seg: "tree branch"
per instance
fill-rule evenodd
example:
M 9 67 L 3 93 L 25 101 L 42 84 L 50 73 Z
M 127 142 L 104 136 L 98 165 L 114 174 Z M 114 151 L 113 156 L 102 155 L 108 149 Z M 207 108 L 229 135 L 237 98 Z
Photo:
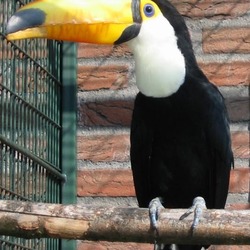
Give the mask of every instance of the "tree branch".
M 150 228 L 150 223 L 148 213 L 148 209 L 138 208 L 127 208 L 92 206 L 51 204 L 41 203 L 34 203 L 14 201 L 0 201 L 0 235 L 6 235 L 27 238 L 44 238 L 42 237 L 54 238 L 92 240 L 118 241 L 123 242 L 146 242 L 153 243 L 155 239 L 155 234 Z M 183 220 L 178 220 L 186 210 L 180 209 L 162 209 L 159 220 L 159 232 L 158 241 L 166 243 L 199 244 L 250 244 L 250 210 L 233 211 L 219 210 L 205 210 L 202 218 L 197 228 L 192 232 L 191 228 L 193 216 L 192 214 Z

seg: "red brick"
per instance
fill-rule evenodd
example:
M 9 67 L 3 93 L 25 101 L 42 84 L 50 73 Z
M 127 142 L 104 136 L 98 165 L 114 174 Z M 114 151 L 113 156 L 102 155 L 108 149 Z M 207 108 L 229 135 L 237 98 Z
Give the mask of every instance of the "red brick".
M 78 170 L 78 195 L 81 196 L 135 196 L 133 185 L 133 180 L 132 173 L 131 169 L 97 169 L 93 170 Z M 240 168 L 231 171 L 230 183 L 229 190 L 230 193 L 248 193 L 249 191 L 250 172 L 248 168 Z
M 78 86 L 79 90 L 90 91 L 90 90 L 107 89 L 120 89 L 126 87 L 128 83 L 128 70 L 129 70 L 127 65 L 117 65 L 112 65 L 90 66 L 79 66 L 78 69 Z
M 202 69 L 210 81 L 215 84 L 219 86 L 230 86 L 245 85 L 249 85 L 250 79 L 250 70 L 249 72 L 250 65 L 250 61 L 248 62 L 240 61 L 236 61 L 234 62 L 226 62 L 222 63 L 216 62 L 205 63 L 201 62 L 199 64 Z
M 228 204 L 226 207 L 226 209 L 237 210 L 243 210 L 250 209 L 250 203 L 236 203 L 232 204 Z
M 79 191 L 77 192 L 78 196 L 109 196 L 113 197 L 117 196 L 118 197 L 135 196 L 135 194 L 132 176 L 131 170 L 125 169 L 97 169 L 93 170 L 78 170 L 78 182 L 77 186 Z
M 124 44 L 117 46 L 104 45 L 86 44 L 83 43 L 78 45 L 78 58 L 89 58 L 114 57 L 118 57 L 131 56 L 131 52 L 129 48 Z
M 78 250 L 152 250 L 154 245 L 150 244 L 128 243 L 118 242 L 95 242 L 83 241 L 78 244 Z M 220 246 L 210 246 L 208 250 L 250 250 L 250 246 L 233 246 L 224 245 Z
M 120 162 L 129 161 L 129 154 L 130 144 L 129 133 L 127 134 L 105 134 L 97 135 L 89 134 L 78 136 L 78 144 L 77 155 L 78 159 L 82 160 L 86 160 L 96 162 L 105 162 L 118 161 Z M 246 159 L 250 158 L 250 151 L 249 132 L 245 131 L 246 132 L 232 132 L 232 147 L 235 158 L 239 158 Z
M 108 100 L 110 101 L 97 102 L 83 103 L 83 102 L 79 104 L 79 110 L 78 108 L 79 116 L 78 124 L 81 126 L 130 126 L 133 109 L 133 101 L 129 100 Z
M 232 0 L 199 0 L 201 1 L 193 0 L 180 1 L 178 0 L 170 0 L 170 2 L 172 2 L 182 15 L 190 17 L 194 19 L 201 18 L 224 19 L 229 19 L 246 15 L 249 11 L 250 5 L 249 1 L 243 0 L 236 0 L 238 1 Z
M 78 112 L 78 125 L 81 126 L 93 127 L 94 126 L 103 126 L 107 127 L 122 126 L 130 127 L 132 116 L 134 102 L 134 98 L 130 100 L 108 100 L 96 102 L 89 102 L 79 101 Z M 249 97 L 232 97 L 224 99 L 228 110 L 230 121 L 235 122 L 248 122 L 250 118 L 250 104 Z
M 103 241 L 99 242 L 95 242 L 83 241 L 78 244 L 78 250 L 151 250 L 153 249 L 153 245 L 152 244 L 134 243 L 114 242 L 105 242 Z
M 231 171 L 230 181 L 230 185 L 229 190 L 230 188 L 230 193 L 246 193 L 250 192 L 249 187 L 250 189 L 250 169 L 248 168 L 238 168 Z
M 103 126 L 107 127 L 122 126 L 130 127 L 131 122 L 134 103 L 134 99 L 130 99 L 128 100 L 109 100 L 94 102 L 88 102 L 80 101 L 78 107 L 78 125 L 81 126 L 93 127 L 94 126 Z M 224 99 L 228 110 L 230 121 L 235 122 L 248 122 L 250 118 L 250 102 L 249 97 L 232 97 Z
M 230 28 L 211 29 L 207 29 L 203 31 L 203 51 L 206 53 L 249 53 L 250 47 L 250 28 L 235 28 L 230 27 Z
M 250 158 L 250 137 L 249 132 L 245 131 L 246 132 L 232 132 L 232 146 L 235 158 L 241 158 L 246 159 Z
M 244 247 L 244 245 L 240 246 L 234 246 L 222 245 L 220 246 L 213 246 L 209 247 L 209 250 L 250 250 L 250 246 L 245 245 Z
M 249 97 L 231 97 L 225 99 L 225 103 L 229 114 L 230 121 L 233 122 L 248 122 L 250 119 L 250 101 Z
M 77 57 L 80 58 L 92 58 L 103 57 L 107 57 L 111 55 L 112 55 L 113 51 L 113 46 L 105 45 L 98 45 L 92 44 L 80 43 L 78 46 Z
M 129 161 L 129 153 L 130 143 L 128 134 L 109 134 L 107 135 L 82 135 L 78 137 L 77 150 L 77 158 L 80 160 L 86 160 L 96 162 L 106 162 L 115 161 L 120 162 Z

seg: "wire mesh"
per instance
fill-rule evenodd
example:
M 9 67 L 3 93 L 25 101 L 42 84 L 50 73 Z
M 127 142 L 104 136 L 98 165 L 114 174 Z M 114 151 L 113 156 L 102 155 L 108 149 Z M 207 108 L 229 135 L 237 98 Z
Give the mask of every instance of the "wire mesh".
M 23 5 L 31 1 L 0 0 L 0 113 L 0 199 L 30 201 L 54 203 L 60 203 L 61 184 L 65 177 L 61 174 L 60 163 L 61 143 L 61 83 L 60 85 L 61 73 L 62 43 L 54 41 L 50 41 L 39 39 L 30 39 L 13 43 L 7 41 L 4 32 L 7 21 L 14 12 Z M 22 239 L 6 236 L 0 236 L 0 249 L 6 250 L 13 249 L 21 250 L 28 249 L 59 249 L 60 241 L 53 239 L 34 239 L 30 240 Z

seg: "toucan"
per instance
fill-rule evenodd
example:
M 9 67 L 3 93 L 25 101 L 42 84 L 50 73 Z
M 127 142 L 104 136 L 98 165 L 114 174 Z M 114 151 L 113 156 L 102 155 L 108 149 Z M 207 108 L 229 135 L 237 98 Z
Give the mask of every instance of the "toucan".
M 183 18 L 175 8 L 166 0 L 37 0 L 21 8 L 10 19 L 7 25 L 7 36 L 9 40 L 40 37 L 51 39 L 100 44 L 118 44 L 127 43 L 134 55 L 135 65 L 136 84 L 139 90 L 135 100 L 131 126 L 131 163 L 137 199 L 140 207 L 149 207 L 152 226 L 157 230 L 159 213 L 161 208 L 187 208 L 191 206 L 191 210 L 198 211 L 203 207 L 222 209 L 225 205 L 228 192 L 230 170 L 233 165 L 233 156 L 232 152 L 229 125 L 229 120 L 223 97 L 216 86 L 210 82 L 199 67 L 195 57 L 188 29 Z M 208 246 L 188 245 L 182 245 L 180 241 L 176 249 L 183 250 L 197 250 Z M 158 242 L 154 249 L 172 249 L 170 245 L 163 245 Z M 196 216 L 192 225 L 194 230 L 200 219 Z

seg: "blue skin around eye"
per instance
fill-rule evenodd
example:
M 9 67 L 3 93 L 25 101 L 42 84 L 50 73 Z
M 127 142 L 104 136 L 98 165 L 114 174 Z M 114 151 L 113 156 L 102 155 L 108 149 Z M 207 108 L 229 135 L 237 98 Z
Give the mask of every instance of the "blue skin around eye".
M 154 8 L 151 4 L 146 4 L 144 7 L 144 12 L 147 17 L 152 17 L 154 14 L 155 13 Z

